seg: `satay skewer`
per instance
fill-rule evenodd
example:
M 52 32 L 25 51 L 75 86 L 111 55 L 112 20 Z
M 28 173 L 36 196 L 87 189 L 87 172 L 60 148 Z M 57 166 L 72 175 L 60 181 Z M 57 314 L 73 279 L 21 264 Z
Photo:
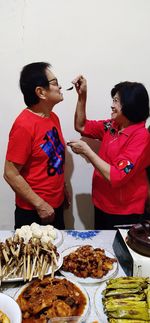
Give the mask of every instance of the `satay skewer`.
M 30 242 L 27 246 L 27 271 L 26 278 L 29 279 L 30 275 L 30 269 L 31 271 L 30 262 L 31 258 L 30 255 L 31 251 L 31 247 Z
M 43 264 L 42 269 L 40 275 L 40 279 L 42 280 L 46 272 L 47 265 L 48 261 L 48 255 L 45 255 Z
M 23 278 L 26 283 L 27 274 L 26 261 L 26 245 L 24 245 L 23 252 Z
M 7 252 L 5 248 L 6 248 L 5 244 L 2 242 L 1 241 L 0 247 L 4 258 L 6 263 L 9 261 L 8 253 Z

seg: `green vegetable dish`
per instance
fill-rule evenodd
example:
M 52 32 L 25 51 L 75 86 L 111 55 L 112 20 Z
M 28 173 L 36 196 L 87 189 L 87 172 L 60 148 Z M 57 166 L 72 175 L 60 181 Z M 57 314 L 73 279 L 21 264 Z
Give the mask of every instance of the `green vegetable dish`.
M 102 299 L 104 310 L 110 323 L 141 323 L 150 322 L 150 278 L 138 277 L 121 277 L 119 278 L 115 278 L 108 281 L 105 289 L 102 293 L 103 296 Z

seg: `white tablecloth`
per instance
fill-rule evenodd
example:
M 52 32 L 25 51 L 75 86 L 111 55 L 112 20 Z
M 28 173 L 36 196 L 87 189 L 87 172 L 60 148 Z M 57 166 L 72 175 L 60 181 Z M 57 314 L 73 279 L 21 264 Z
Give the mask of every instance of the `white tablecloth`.
M 58 251 L 60 252 L 64 250 L 73 246 L 80 245 L 84 245 L 86 244 L 91 245 L 102 248 L 112 253 L 113 253 L 112 244 L 116 233 L 115 229 L 114 231 L 101 230 L 103 231 L 86 230 L 82 231 L 70 230 L 65 230 L 67 231 L 62 231 L 62 235 L 63 239 L 62 244 L 58 247 Z M 94 295 L 97 289 L 100 285 L 105 283 L 97 283 L 95 284 L 83 284 L 81 285 L 85 288 L 89 295 L 91 307 L 89 315 L 87 321 L 87 323 L 92 323 L 95 321 L 101 323 L 97 315 L 94 304 Z M 22 285 L 24 283 L 2 283 L 1 290 L 2 292 L 11 296 L 15 299 L 15 294 Z M 0 231 L 0 240 L 4 242 L 6 238 L 12 236 L 13 232 L 11 231 Z M 125 274 L 119 264 L 117 275 L 115 276 L 125 276 Z

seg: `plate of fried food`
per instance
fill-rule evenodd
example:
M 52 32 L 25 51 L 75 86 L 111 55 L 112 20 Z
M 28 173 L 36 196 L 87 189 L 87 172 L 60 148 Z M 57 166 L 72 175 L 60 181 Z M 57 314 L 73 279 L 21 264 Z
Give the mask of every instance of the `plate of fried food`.
M 42 280 L 45 275 L 50 275 L 54 276 L 54 272 L 58 270 L 61 266 L 63 260 L 61 255 L 57 251 L 57 247 L 49 241 L 43 240 L 37 237 L 32 237 L 27 241 L 22 237 L 17 234 L 11 237 L 6 239 L 5 242 L 0 242 L 0 283 L 4 281 L 6 282 L 25 281 L 30 281 L 34 278 L 37 277 Z
M 89 284 L 98 283 L 104 281 L 108 279 L 117 273 L 118 268 L 118 264 L 117 260 L 114 255 L 107 251 L 103 249 L 91 246 L 92 245 L 85 245 L 81 246 L 75 246 L 67 249 L 62 252 L 63 262 L 62 266 L 59 271 L 64 276 L 79 282 L 80 283 L 85 283 Z
M 35 323 L 41 322 L 45 323 L 52 318 L 77 317 L 86 319 L 90 309 L 89 297 L 87 293 L 83 287 L 79 284 L 66 279 L 65 277 L 58 277 L 52 278 L 48 276 L 43 278 L 43 280 L 36 279 L 32 282 L 27 284 L 20 289 L 15 296 L 16 301 L 19 305 L 22 312 L 22 323 L 37 322 Z
M 106 282 L 101 284 L 100 286 L 96 291 L 94 299 L 94 303 L 97 314 L 99 318 L 102 323 L 136 323 L 142 323 L 150 322 L 150 283 L 149 278 L 141 277 L 120 277 L 118 278 L 113 278 Z

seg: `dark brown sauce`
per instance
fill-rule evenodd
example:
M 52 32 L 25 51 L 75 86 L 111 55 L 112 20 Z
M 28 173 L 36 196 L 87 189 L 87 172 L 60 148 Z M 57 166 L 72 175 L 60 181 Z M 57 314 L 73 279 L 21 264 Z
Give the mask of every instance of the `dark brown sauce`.
M 33 281 L 30 285 L 25 288 L 19 296 L 17 300 L 22 312 L 22 323 L 35 323 L 33 322 L 42 323 L 46 323 L 49 319 L 53 317 L 72 316 L 80 316 L 83 314 L 85 307 L 87 303 L 87 299 L 81 290 L 76 285 L 64 278 L 64 279 L 45 277 L 42 281 L 38 280 Z M 57 313 L 57 304 L 61 305 L 61 301 L 65 307 L 65 311 L 69 310 L 68 315 L 63 313 Z

